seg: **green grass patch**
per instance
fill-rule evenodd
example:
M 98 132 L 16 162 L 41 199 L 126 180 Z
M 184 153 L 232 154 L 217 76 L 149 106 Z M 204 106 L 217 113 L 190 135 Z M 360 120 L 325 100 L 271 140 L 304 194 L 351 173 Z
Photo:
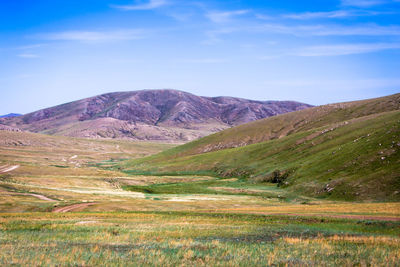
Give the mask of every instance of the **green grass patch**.
M 49 166 L 60 168 L 68 168 L 71 166 L 61 165 L 51 165 Z
M 0 226 L 2 233 L 0 237 L 0 265 L 56 265 L 61 263 L 67 265 L 91 265 L 124 266 L 128 265 L 163 266 L 194 265 L 198 266 L 291 265 L 330 265 L 334 266 L 359 265 L 386 265 L 395 266 L 399 260 L 399 225 L 395 223 L 371 224 L 350 220 L 252 215 L 179 212 L 141 212 L 129 213 L 112 212 L 108 213 L 77 213 L 67 214 L 33 213 L 0 215 Z M 81 223 L 91 220 L 89 224 Z

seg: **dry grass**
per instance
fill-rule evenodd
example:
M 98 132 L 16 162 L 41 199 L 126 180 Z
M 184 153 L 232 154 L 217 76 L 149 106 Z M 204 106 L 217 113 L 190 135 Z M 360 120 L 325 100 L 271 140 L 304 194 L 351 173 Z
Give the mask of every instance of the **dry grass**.
M 196 266 L 325 265 L 345 266 L 370 264 L 395 266 L 400 260 L 399 225 L 397 221 L 385 222 L 383 218 L 367 219 L 358 217 L 354 219 L 330 218 L 331 215 L 378 216 L 386 218 L 400 218 L 400 203 L 348 203 L 306 198 L 268 184 L 260 185 L 248 183 L 239 179 L 220 179 L 204 176 L 171 176 L 129 175 L 122 173 L 115 167 L 115 163 L 124 158 L 146 155 L 165 149 L 170 145 L 134 143 L 105 140 L 86 140 L 21 133 L 14 136 L 0 131 L 0 137 L 6 137 L 0 147 L 0 166 L 20 164 L 20 168 L 0 175 L 0 265 L 7 265 L 120 266 Z M 124 185 L 145 186 L 152 188 L 164 188 L 163 193 L 150 194 L 123 190 Z M 54 213 L 50 211 L 82 203 L 96 203 L 92 205 L 75 205 L 80 212 Z M 5 140 L 19 140 L 26 145 L 5 144 Z M 32 193 L 45 196 L 57 201 L 48 201 L 34 197 Z M 179 190 L 172 195 L 168 186 L 175 186 Z M 196 189 L 206 191 L 197 194 L 185 192 Z
M 232 266 L 285 265 L 352 266 L 356 265 L 395 266 L 400 259 L 400 245 L 397 226 L 387 224 L 375 225 L 339 220 L 326 220 L 323 225 L 317 221 L 297 219 L 293 220 L 279 217 L 216 215 L 192 213 L 172 213 L 163 214 L 155 213 L 73 213 L 65 214 L 43 213 L 9 214 L 0 215 L 0 228 L 3 233 L 0 237 L 0 264 L 5 265 L 15 264 L 20 265 L 80 265 L 84 266 L 103 265 L 124 266 L 128 265 L 163 266 Z

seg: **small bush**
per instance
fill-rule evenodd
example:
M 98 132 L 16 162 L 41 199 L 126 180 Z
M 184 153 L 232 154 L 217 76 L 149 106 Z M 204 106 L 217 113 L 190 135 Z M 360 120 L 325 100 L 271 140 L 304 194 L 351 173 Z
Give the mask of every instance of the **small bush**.
M 279 187 L 285 184 L 285 182 L 293 171 L 289 170 L 282 171 L 278 170 L 276 170 L 264 176 L 258 177 L 253 180 L 256 182 L 261 183 L 265 182 L 277 184 L 278 188 Z

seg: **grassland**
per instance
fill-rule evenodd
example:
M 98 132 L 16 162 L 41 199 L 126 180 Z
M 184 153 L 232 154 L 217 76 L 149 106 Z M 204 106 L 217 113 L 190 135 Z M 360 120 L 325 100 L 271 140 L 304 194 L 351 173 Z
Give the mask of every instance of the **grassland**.
M 386 105 L 370 105 L 370 101 L 344 105 L 342 110 L 326 113 L 322 112 L 319 117 L 314 115 L 313 121 L 308 121 L 307 127 L 302 126 L 278 138 L 242 146 L 228 148 L 224 146 L 236 146 L 236 138 L 256 139 L 263 134 L 262 126 L 258 131 L 253 127 L 260 124 L 275 125 L 276 120 L 296 119 L 300 121 L 300 115 L 308 114 L 309 110 L 286 114 L 235 128 L 188 144 L 171 149 L 150 157 L 130 160 L 119 164 L 127 173 L 164 174 L 192 174 L 196 172 L 218 177 L 240 177 L 256 184 L 274 180 L 289 191 L 312 197 L 351 201 L 400 201 L 400 110 L 387 111 L 371 114 L 378 106 L 384 110 L 398 107 L 388 104 L 399 98 L 399 94 L 382 100 Z M 224 142 L 220 141 L 221 135 L 225 137 Z M 311 119 L 306 116 L 303 120 Z M 197 153 L 200 149 L 204 153 Z M 323 106 L 318 108 L 324 110 Z
M 175 156 L 175 152 L 183 148 L 168 144 L 158 144 L 117 140 L 93 140 L 0 131 L 0 265 L 49 266 L 261 266 L 300 265 L 335 266 L 397 266 L 400 259 L 400 204 L 394 192 L 376 183 L 368 183 L 376 176 L 352 177 L 352 171 L 369 174 L 377 168 L 382 178 L 379 183 L 391 183 L 393 188 L 399 171 L 397 143 L 392 143 L 398 137 L 399 113 L 394 111 L 356 118 L 334 128 L 325 126 L 296 133 L 275 140 L 198 155 Z M 341 184 L 334 184 L 317 197 L 290 180 L 295 175 L 312 188 L 332 182 L 339 174 L 343 177 L 342 183 L 349 186 L 356 180 L 367 186 L 366 194 L 372 190 L 371 186 L 386 195 L 375 194 L 369 199 L 363 194 L 346 198 L 335 195 Z M 298 164 L 302 165 L 289 178 L 290 185 L 270 183 L 268 170 L 292 170 Z M 341 161 L 342 155 L 352 155 L 356 150 L 360 157 L 356 165 L 351 161 Z M 320 169 L 312 168 L 312 162 L 319 162 Z M 295 155 L 301 155 L 297 162 Z
M 390 222 L 351 221 L 340 219 L 302 218 L 296 217 L 231 214 L 217 214 L 186 212 L 160 212 L 108 213 L 85 212 L 68 214 L 46 213 L 0 214 L 0 228 L 2 232 L 0 239 L 0 265 L 58 265 L 103 266 L 108 265 L 129 266 L 255 266 L 276 265 L 361 266 L 396 266 L 400 260 L 399 223 Z

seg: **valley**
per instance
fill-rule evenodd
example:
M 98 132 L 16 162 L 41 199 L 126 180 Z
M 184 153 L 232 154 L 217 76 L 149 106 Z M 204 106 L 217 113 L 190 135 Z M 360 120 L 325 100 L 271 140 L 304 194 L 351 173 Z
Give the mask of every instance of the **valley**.
M 68 265 L 156 265 L 174 266 L 179 265 L 219 266 L 248 264 L 255 265 L 396 265 L 400 258 L 400 203 L 398 197 L 399 151 L 398 146 L 400 117 L 397 104 L 398 94 L 375 101 L 371 112 L 367 102 L 347 104 L 347 110 L 342 108 L 322 113 L 300 111 L 241 126 L 183 145 L 113 139 L 89 139 L 0 130 L 0 264 L 31 265 L 56 265 L 62 262 Z M 275 121 L 304 120 L 301 112 L 314 115 L 314 119 L 291 128 Z M 247 129 L 256 125 L 266 125 L 264 129 L 272 129 L 270 133 Z M 246 144 L 238 143 L 234 140 L 246 140 Z M 385 101 L 379 110 L 377 102 Z M 248 138 L 240 137 L 243 131 Z
M 296 266 L 349 267 L 400 267 L 400 0 L 264 1 L 101 0 L 67 1 L 36 0 L 32 1 L 3 0 L 0 6 L 0 266 L 95 267 L 99 266 L 226 267 L 292 267 Z

